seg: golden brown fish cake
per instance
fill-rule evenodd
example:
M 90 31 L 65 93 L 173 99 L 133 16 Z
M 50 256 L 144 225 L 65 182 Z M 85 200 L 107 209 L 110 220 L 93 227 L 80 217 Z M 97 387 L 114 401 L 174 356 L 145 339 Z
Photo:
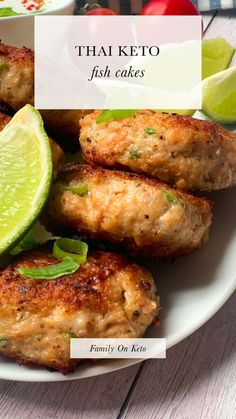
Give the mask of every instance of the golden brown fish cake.
M 62 171 L 53 186 L 46 211 L 43 217 L 43 221 L 49 230 L 59 234 L 65 232 L 84 234 L 93 239 L 104 240 L 122 245 L 131 255 L 159 259 L 187 254 L 199 248 L 206 239 L 212 218 L 211 204 L 207 199 L 198 198 L 174 189 L 155 180 L 134 174 L 108 170 L 91 166 L 71 164 Z M 86 188 L 81 197 L 76 191 L 81 183 Z
M 210 191 L 230 187 L 236 185 L 236 134 L 226 130 L 214 122 L 200 120 L 187 116 L 162 114 L 151 111 L 141 111 L 130 117 L 122 120 L 112 120 L 102 124 L 95 123 L 101 111 L 96 111 L 81 119 L 81 129 L 80 140 L 85 162 L 101 165 L 128 169 L 134 172 L 145 174 L 176 186 L 181 189 Z
M 33 104 L 34 100 L 34 54 L 30 49 L 24 48 L 17 48 L 0 43 L 0 105 L 6 105 L 16 112 L 18 110 L 26 104 Z
M 48 251 L 37 251 L 24 253 L 9 267 L 2 272 L 0 278 L 0 354 L 6 356 L 15 358 L 20 364 L 28 365 L 36 364 L 48 367 L 67 373 L 73 370 L 79 361 L 70 359 L 69 350 L 70 337 L 125 338 L 141 337 L 158 313 L 159 303 L 154 282 L 151 274 L 145 269 L 135 264 L 131 264 L 124 258 L 113 253 L 94 252 L 88 257 L 87 262 L 74 273 L 55 280 L 44 280 L 26 279 L 19 274 L 17 269 L 43 267 L 60 263 Z

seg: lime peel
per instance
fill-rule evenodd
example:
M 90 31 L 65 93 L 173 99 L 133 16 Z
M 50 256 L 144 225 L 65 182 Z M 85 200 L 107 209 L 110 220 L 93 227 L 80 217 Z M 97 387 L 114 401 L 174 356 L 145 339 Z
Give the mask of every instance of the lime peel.
M 9 123 L 0 133 L 0 200 L 1 204 L 0 213 L 0 255 L 14 247 L 29 230 L 32 224 L 36 221 L 47 199 L 51 185 L 52 175 L 52 158 L 50 146 L 48 138 L 43 126 L 43 121 L 38 111 L 32 105 L 27 105 L 17 112 Z
M 202 83 L 202 88 L 203 100 L 202 109 L 205 114 L 215 121 L 221 123 L 229 123 L 231 124 L 236 123 L 236 65 L 228 69 L 218 73 L 206 79 Z
M 202 78 L 204 79 L 212 75 L 224 70 L 228 68 L 231 62 L 235 52 L 235 48 L 234 48 L 223 38 L 213 38 L 209 39 L 203 40 L 202 47 Z

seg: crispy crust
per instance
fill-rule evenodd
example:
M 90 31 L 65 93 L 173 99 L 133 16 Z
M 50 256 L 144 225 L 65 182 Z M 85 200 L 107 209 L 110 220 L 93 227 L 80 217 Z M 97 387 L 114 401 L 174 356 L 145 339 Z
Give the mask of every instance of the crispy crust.
M 63 169 L 60 173 L 52 192 L 47 210 L 43 218 L 43 222 L 51 230 L 59 234 L 68 232 L 73 233 L 79 232 L 93 239 L 103 240 L 123 246 L 133 256 L 145 257 L 159 259 L 185 255 L 200 247 L 206 239 L 212 216 L 211 211 L 212 204 L 209 200 L 196 197 L 169 187 L 165 184 L 144 176 L 117 171 L 112 171 L 87 165 L 72 164 Z M 76 184 L 78 182 L 88 182 L 88 194 L 84 197 L 77 196 L 70 192 L 63 192 L 58 185 Z M 171 205 L 163 195 L 163 191 L 168 192 L 174 197 L 176 202 Z M 116 191 L 119 184 L 122 192 Z
M 22 256 L 6 269 L 0 279 L 1 289 L 1 304 L 6 305 L 13 310 L 16 306 L 19 310 L 26 308 L 32 312 L 37 312 L 38 308 L 45 305 L 45 301 L 47 301 L 47 308 L 56 306 L 59 300 L 63 304 L 66 310 L 79 310 L 83 307 L 94 309 L 104 309 L 104 305 L 106 304 L 107 294 L 105 287 L 108 278 L 117 271 L 126 267 L 129 263 L 121 257 L 115 254 L 98 252 L 93 253 L 86 263 L 80 267 L 80 269 L 73 274 L 64 276 L 55 281 L 44 281 L 26 280 L 17 271 L 18 268 L 33 268 L 58 264 L 58 260 L 53 257 L 51 253 L 38 252 L 34 251 Z M 99 292 L 94 289 L 95 285 L 99 287 Z
M 0 86 L 0 105 L 9 108 L 13 111 L 17 111 L 23 106 L 28 103 L 33 104 L 34 100 L 34 53 L 30 49 L 24 48 L 17 48 L 0 43 L 0 64 L 5 66 L 1 69 Z
M 34 63 L 34 54 L 32 50 L 25 47 L 21 48 L 17 48 L 9 45 L 6 45 L 2 43 L 0 43 L 0 56 L 6 58 L 8 62 L 16 62 L 20 65 L 22 62 L 22 65 L 33 65 Z
M 141 111 L 131 117 L 120 120 L 111 120 L 103 124 L 95 124 L 101 111 L 95 111 L 80 120 L 81 132 L 80 141 L 85 161 L 90 163 L 119 168 L 124 168 L 139 173 L 143 173 L 176 186 L 181 189 L 196 190 L 204 190 L 219 189 L 236 184 L 236 135 L 213 122 L 200 120 L 188 116 L 161 114 L 151 111 Z M 130 152 L 134 149 L 139 150 L 140 156 L 135 159 L 130 158 Z M 149 127 L 155 130 L 153 135 L 149 135 L 144 131 Z
M 16 269 L 23 268 L 32 268 L 58 264 L 58 260 L 54 258 L 50 252 L 42 249 L 35 251 L 24 253 L 17 258 L 14 263 L 3 271 L 0 277 L 0 337 L 7 338 L 9 344 L 5 347 L 0 345 L 0 354 L 15 359 L 20 365 L 42 365 L 66 374 L 72 371 L 78 365 L 79 360 L 70 359 L 69 352 L 70 335 L 81 337 L 131 337 L 142 336 L 146 328 L 151 324 L 158 312 L 159 305 L 155 287 L 151 274 L 145 269 L 134 264 L 130 264 L 126 259 L 113 253 L 92 252 L 85 263 L 73 274 L 64 276 L 56 280 L 46 281 L 39 281 L 22 277 Z M 134 312 L 139 309 L 139 316 Z

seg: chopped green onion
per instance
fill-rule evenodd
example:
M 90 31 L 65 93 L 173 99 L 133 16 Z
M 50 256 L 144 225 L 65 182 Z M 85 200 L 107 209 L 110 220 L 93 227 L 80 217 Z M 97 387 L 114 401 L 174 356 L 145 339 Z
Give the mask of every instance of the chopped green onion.
M 22 241 L 15 247 L 10 251 L 10 253 L 13 257 L 14 256 L 26 250 L 30 250 L 36 247 L 37 245 L 36 241 L 34 239 L 33 234 L 31 229 L 26 235 Z
M 87 243 L 83 242 L 79 240 L 75 240 L 67 238 L 61 238 L 54 242 L 53 250 L 53 254 L 57 259 L 62 260 L 69 257 L 71 259 L 75 262 L 79 264 L 82 264 L 86 262 L 88 247 Z
M 82 197 L 86 195 L 87 195 L 88 191 L 88 184 L 89 183 L 85 182 L 78 185 L 73 185 L 69 186 L 63 185 L 63 189 L 66 191 L 69 191 Z
M 175 202 L 175 199 L 174 194 L 173 196 L 170 192 L 166 191 L 163 190 L 163 192 L 166 197 L 168 201 L 168 202 L 173 203 Z
M 129 158 L 133 160 L 136 160 L 141 158 L 141 155 L 140 150 L 136 149 L 138 150 L 131 150 L 129 153 Z
M 38 244 L 43 244 L 51 240 L 54 240 L 59 238 L 60 237 L 53 236 L 52 233 L 48 232 L 38 221 L 26 235 L 20 243 L 12 249 L 9 253 L 10 255 L 14 256 L 22 252 L 23 251 L 30 250 L 36 248 Z
M 33 269 L 26 268 L 22 268 L 16 270 L 23 276 L 27 278 L 31 278 L 41 280 L 49 280 L 56 279 L 62 276 L 71 274 L 75 272 L 79 267 L 80 265 L 70 258 L 68 257 L 69 258 L 65 258 L 63 262 L 57 265 L 52 265 L 40 268 L 31 268 Z
M 1 338 L 0 339 L 0 347 L 5 348 L 8 346 L 9 342 L 7 338 L 3 337 Z
M 156 133 L 156 131 L 152 128 L 146 128 L 145 133 L 149 135 L 152 135 Z
M 137 111 L 138 110 L 104 110 L 100 115 L 96 121 L 97 124 L 101 124 L 113 119 L 118 120 L 127 118 L 134 115 Z

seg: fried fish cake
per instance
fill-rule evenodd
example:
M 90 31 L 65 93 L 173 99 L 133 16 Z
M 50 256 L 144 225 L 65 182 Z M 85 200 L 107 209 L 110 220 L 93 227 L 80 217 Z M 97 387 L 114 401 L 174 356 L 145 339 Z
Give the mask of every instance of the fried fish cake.
M 101 111 L 96 111 L 81 119 L 81 130 L 80 141 L 84 156 L 85 162 L 106 166 L 121 167 L 138 173 L 142 173 L 161 180 L 182 189 L 209 191 L 230 187 L 236 185 L 236 134 L 224 129 L 217 124 L 209 121 L 198 120 L 188 116 L 162 114 L 151 111 L 141 111 L 128 118 L 120 120 L 111 120 L 103 124 L 95 123 Z
M 34 98 L 34 54 L 30 49 L 24 48 L 17 48 L 0 43 L 0 105 L 6 106 L 15 112 L 26 104 L 33 104 Z
M 82 233 L 93 239 L 99 239 L 122 245 L 132 255 L 142 257 L 148 257 L 156 259 L 185 255 L 200 247 L 207 237 L 212 217 L 211 204 L 208 200 L 195 197 L 172 188 L 155 180 L 134 174 L 108 170 L 91 166 L 72 164 L 63 169 L 53 186 L 46 211 L 43 217 L 43 222 L 49 230 L 59 234 L 65 232 Z
M 74 273 L 51 281 L 43 280 L 27 279 L 21 276 L 17 269 L 22 268 L 38 268 L 60 263 L 49 252 L 41 251 L 23 253 L 14 264 L 3 271 L 0 277 L 0 354 L 6 356 L 15 358 L 20 364 L 28 365 L 37 364 L 58 370 L 65 374 L 73 370 L 79 361 L 70 359 L 70 337 L 86 338 L 128 338 L 141 337 L 158 313 L 159 301 L 152 275 L 145 269 L 135 264 L 130 263 L 122 257 L 113 253 L 95 252 L 88 257 L 87 262 Z
M 54 175 L 55 177 L 57 173 L 61 164 L 64 159 L 64 154 L 61 148 L 56 142 L 51 139 L 49 139 L 52 152 L 53 168 Z M 0 131 L 10 122 L 11 118 L 11 117 L 5 114 L 0 112 Z
M 25 105 L 34 103 L 34 52 L 26 48 L 18 48 L 0 43 L 0 106 L 13 112 L 18 110 Z M 79 133 L 80 129 L 79 122 L 80 118 L 92 111 L 74 110 L 41 110 L 47 132 L 60 141 L 61 144 L 67 146 L 68 144 L 78 148 L 79 144 Z

